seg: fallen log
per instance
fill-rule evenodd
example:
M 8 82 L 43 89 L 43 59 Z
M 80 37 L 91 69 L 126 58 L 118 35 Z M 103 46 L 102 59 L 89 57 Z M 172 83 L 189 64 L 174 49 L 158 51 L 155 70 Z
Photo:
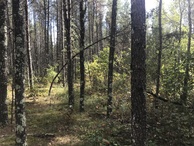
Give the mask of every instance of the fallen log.
M 158 99 L 164 102 L 168 102 L 176 105 L 182 106 L 183 104 L 179 102 L 175 101 L 171 101 L 167 99 L 157 95 L 150 91 L 147 91 L 147 93 L 153 96 L 153 97 Z

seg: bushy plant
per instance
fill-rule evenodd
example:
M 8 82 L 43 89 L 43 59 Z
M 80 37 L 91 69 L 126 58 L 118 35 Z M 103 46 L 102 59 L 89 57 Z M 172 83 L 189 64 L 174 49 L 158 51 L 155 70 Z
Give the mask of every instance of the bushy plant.
M 56 76 L 57 72 L 56 71 L 57 65 L 51 66 L 50 64 L 46 70 L 46 74 L 44 78 L 42 78 L 42 83 L 47 84 L 51 82 L 52 82 L 53 78 Z M 59 76 L 56 80 L 55 78 L 55 83 L 57 83 L 59 79 Z
M 99 56 L 95 55 L 94 54 L 94 58 L 93 62 L 86 64 L 86 72 L 91 82 L 93 88 L 98 89 L 102 89 L 106 88 L 107 80 L 108 64 L 108 60 L 109 48 L 104 48 L 103 50 L 99 52 Z
M 96 55 L 93 56 L 93 62 L 87 63 L 86 66 L 86 72 L 91 82 L 92 87 L 95 89 L 105 89 L 107 88 L 108 70 L 108 66 L 109 60 L 108 62 L 109 54 L 109 48 L 105 48 L 101 51 L 100 51 L 98 56 Z M 129 62 L 130 64 L 129 52 L 131 51 L 127 50 L 129 51 L 120 51 L 119 53 L 115 53 L 114 68 L 114 74 L 113 87 L 114 92 L 120 93 L 127 92 L 128 88 L 129 90 L 130 70 Z

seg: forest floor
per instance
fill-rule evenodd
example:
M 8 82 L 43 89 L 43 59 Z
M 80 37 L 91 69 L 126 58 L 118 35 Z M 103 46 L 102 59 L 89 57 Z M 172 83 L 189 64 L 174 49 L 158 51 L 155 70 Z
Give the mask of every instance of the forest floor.
M 115 95 L 113 101 L 113 111 L 110 119 L 106 119 L 106 91 L 95 90 L 91 87 L 86 89 L 85 106 L 85 112 L 81 113 L 79 111 L 79 90 L 78 92 L 79 86 L 75 86 L 75 102 L 74 111 L 71 113 L 68 109 L 68 100 L 67 91 L 62 87 L 54 85 L 51 96 L 48 96 L 48 89 L 40 85 L 36 87 L 33 92 L 26 91 L 26 106 L 27 128 L 27 137 L 29 146 L 131 146 L 131 139 L 130 110 L 131 112 L 129 97 L 131 96 L 126 94 Z M 183 106 L 177 105 L 167 102 L 160 101 L 159 107 L 156 114 L 153 110 L 153 98 L 148 96 L 147 101 L 147 146 L 194 146 L 194 101 L 192 95 L 187 106 Z M 0 127 L 0 146 L 15 146 L 15 125 L 13 120 L 13 124 L 9 123 L 6 127 Z M 11 90 L 9 86 L 8 99 L 9 111 L 10 113 L 11 101 Z M 170 100 L 175 101 L 178 99 L 169 99 Z
M 114 145 L 112 146 L 121 145 L 129 145 L 130 141 L 130 125 L 129 119 L 130 109 L 127 103 L 128 112 L 122 112 L 120 108 L 114 111 L 110 119 L 106 119 L 106 109 L 105 105 L 106 101 L 106 97 L 101 93 L 92 94 L 92 91 L 86 91 L 86 94 L 91 96 L 86 96 L 85 105 L 85 112 L 81 113 L 79 111 L 79 92 L 75 93 L 76 101 L 75 105 L 75 109 L 72 114 L 68 111 L 67 96 L 64 88 L 60 87 L 53 88 L 52 95 L 47 97 L 48 89 L 49 88 L 45 88 L 37 88 L 33 94 L 26 95 L 26 108 L 28 143 L 29 146 L 97 146 Z M 0 131 L 0 146 L 11 146 L 15 144 L 15 128 L 14 124 L 9 124 L 5 127 L 2 127 Z M 9 110 L 11 103 L 11 95 L 9 95 Z

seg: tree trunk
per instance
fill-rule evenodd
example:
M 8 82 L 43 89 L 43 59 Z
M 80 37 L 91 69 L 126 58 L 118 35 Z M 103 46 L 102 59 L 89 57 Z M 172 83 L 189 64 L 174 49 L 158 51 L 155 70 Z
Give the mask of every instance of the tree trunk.
M 146 31 L 145 10 L 145 0 L 131 0 L 131 16 L 132 26 L 131 24 L 132 29 L 131 40 L 131 99 L 132 125 L 131 123 L 132 129 L 132 140 L 133 146 L 145 146 L 146 138 L 146 62 L 145 64 L 146 59 L 146 55 L 145 51 L 146 45 Z
M 43 59 L 44 65 L 44 75 L 46 75 L 46 69 L 48 68 L 49 60 L 49 52 L 48 45 L 49 47 L 48 42 L 49 44 L 48 39 L 48 22 L 47 17 L 48 19 L 47 15 L 48 17 L 47 12 L 47 0 L 44 0 L 44 44 L 45 42 L 44 47 L 45 51 L 44 49 L 45 53 L 44 51 L 44 61 Z
M 189 26 L 188 39 L 187 51 L 185 71 L 185 74 L 183 86 L 181 97 L 181 99 L 183 103 L 183 104 L 187 104 L 186 103 L 188 96 L 188 89 L 189 73 L 189 68 L 190 64 L 191 52 L 190 50 L 191 46 L 191 39 L 192 27 L 191 12 L 191 5 L 190 0 L 188 0 L 188 22 Z
M 51 58 L 50 50 L 49 35 L 50 21 L 50 9 L 49 11 L 50 7 L 50 3 L 49 0 L 47 0 L 47 24 L 46 29 L 47 27 L 46 31 L 47 35 L 46 33 L 46 39 L 45 37 L 47 44 L 47 49 L 46 47 L 47 51 L 46 49 L 47 57 L 47 65 L 46 63 L 47 66 L 45 67 L 48 67 L 48 65 L 51 65 L 51 61 L 50 56 Z
M 71 28 L 70 24 L 71 20 L 70 15 L 71 15 L 70 11 L 71 13 L 71 0 L 63 0 L 64 16 L 65 33 L 66 40 L 67 46 L 66 45 L 67 49 L 67 55 L 68 65 L 67 70 L 68 70 L 67 74 L 68 86 L 69 104 L 69 108 L 72 109 L 74 104 L 74 100 L 73 87 L 73 64 L 71 56 L 72 56 L 71 43 Z
M 34 29 L 34 38 L 33 42 L 34 48 L 34 56 L 35 54 L 34 59 L 35 57 L 34 64 L 34 72 L 35 76 L 38 76 L 40 74 L 39 69 L 40 71 L 39 66 L 39 61 L 38 54 L 39 54 L 38 50 L 38 46 L 37 43 L 38 45 L 37 40 L 37 31 L 36 18 L 36 14 L 34 9 L 33 11 L 33 15 L 34 27 L 33 25 Z
M 15 108 L 16 128 L 16 146 L 27 146 L 26 123 L 25 108 L 24 93 L 25 89 L 24 84 L 24 76 L 25 60 L 25 56 L 24 51 L 25 53 L 24 42 L 24 20 L 23 16 L 24 12 L 24 6 L 21 0 L 12 0 L 13 16 L 14 35 L 15 55 Z
M 116 31 L 116 24 L 117 8 L 117 0 L 113 0 L 112 7 L 112 11 L 111 26 L 110 43 L 109 60 L 108 77 L 108 93 L 107 110 L 107 117 L 109 118 L 112 111 L 112 96 L 113 80 L 113 67 L 114 57 L 115 47 Z
M 8 120 L 8 111 L 6 102 L 7 96 L 7 69 L 6 65 L 7 59 L 7 42 L 6 35 L 8 34 L 4 33 L 7 31 L 6 24 L 6 6 L 7 2 L 5 1 L 0 1 L 0 126 L 1 124 L 3 125 L 7 124 Z
M 30 41 L 29 27 L 28 16 L 28 0 L 26 0 L 25 3 L 25 25 L 26 41 L 27 52 L 28 66 L 28 72 L 29 80 L 30 90 L 32 90 L 34 85 L 33 76 L 32 60 L 31 50 Z
M 84 59 L 85 61 L 84 56 L 84 50 L 83 50 L 85 46 L 84 42 L 85 40 L 85 28 L 84 24 L 85 24 L 84 19 L 85 17 L 86 7 L 86 5 L 84 9 L 84 0 L 81 0 L 80 3 L 80 112 L 83 112 L 84 110 L 84 102 L 85 86 L 85 72 Z
M 160 82 L 161 68 L 161 64 L 162 48 L 162 19 L 161 21 L 162 17 L 162 0 L 160 0 L 159 3 L 159 15 L 158 19 L 159 25 L 159 44 L 158 53 L 159 51 L 158 55 L 158 59 L 157 70 L 157 74 L 156 89 L 156 94 L 158 97 L 160 86 Z M 155 102 L 155 108 L 158 108 L 158 104 L 156 99 Z
M 99 19 L 99 39 L 98 40 L 103 38 L 103 29 L 102 31 L 103 27 L 102 24 L 103 26 L 103 15 L 101 11 L 100 10 Z M 99 47 L 100 50 L 98 51 L 103 50 L 103 41 L 100 41 L 99 44 L 100 49 Z

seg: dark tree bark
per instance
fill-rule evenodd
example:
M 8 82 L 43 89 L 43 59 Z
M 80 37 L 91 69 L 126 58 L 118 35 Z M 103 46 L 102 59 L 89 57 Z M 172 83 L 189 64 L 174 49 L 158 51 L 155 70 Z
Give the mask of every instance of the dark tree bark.
M 61 36 L 60 35 L 61 30 L 60 29 L 60 13 L 61 15 L 60 10 L 60 3 L 62 2 L 58 1 L 57 2 L 57 11 L 56 9 L 57 13 L 56 20 L 57 33 L 56 48 L 56 60 L 58 65 L 57 66 L 57 71 L 59 71 L 60 65 L 59 66 L 60 62 L 60 56 L 59 58 L 60 50 L 59 52 L 60 45 L 60 41 L 59 41 Z
M 24 82 L 25 54 L 24 55 L 25 50 L 24 45 L 25 45 L 24 36 L 24 16 L 23 18 L 24 12 L 24 4 L 22 0 L 12 0 L 13 17 L 14 35 L 15 56 L 15 108 L 16 128 L 16 146 L 26 146 L 27 144 L 26 125 L 25 107 L 25 103 L 24 92 L 25 91 Z
M 39 69 L 40 71 L 39 66 L 39 60 L 38 56 L 39 54 L 38 50 L 37 35 L 37 31 L 36 18 L 36 14 L 34 9 L 33 11 L 33 21 L 35 22 L 33 26 L 34 28 L 34 39 L 33 43 L 34 47 L 34 56 L 35 54 L 34 59 L 35 57 L 34 64 L 34 75 L 37 76 L 40 74 Z
M 85 18 L 86 6 L 84 6 L 84 0 L 80 0 L 80 112 L 83 112 L 84 110 L 84 102 L 85 86 L 85 71 L 84 60 L 85 62 L 84 54 L 84 50 L 83 50 L 85 46 L 85 42 L 84 44 L 85 38 L 85 27 L 84 23 L 85 25 L 84 18 Z
M 183 87 L 182 91 L 181 98 L 183 104 L 187 104 L 186 103 L 188 96 L 188 89 L 189 73 L 189 69 L 190 63 L 191 53 L 190 48 L 191 50 L 191 40 L 192 26 L 191 11 L 191 4 L 190 0 L 188 0 L 188 23 L 189 27 L 188 38 L 187 53 L 186 60 L 185 73 Z
M 145 64 L 146 59 L 146 55 L 145 51 L 146 45 L 146 31 L 145 10 L 145 0 L 131 0 L 131 19 L 132 23 L 131 25 L 132 29 L 131 40 L 131 104 L 132 110 L 131 108 L 132 116 L 132 140 L 133 146 L 145 146 L 146 144 L 146 91 L 146 62 Z
M 95 21 L 95 4 L 94 0 L 90 0 L 92 1 L 88 1 L 88 15 L 87 13 L 88 17 L 88 37 L 89 35 L 88 40 L 88 41 L 90 45 L 93 41 L 94 43 L 94 33 L 95 35 L 94 31 L 95 25 L 94 27 Z M 92 59 L 92 55 L 94 55 L 94 48 L 96 47 L 91 46 L 93 47 L 89 50 L 88 51 L 88 60 L 91 61 Z
M 47 10 L 46 5 L 46 1 L 48 0 L 44 0 L 44 41 L 45 53 L 45 57 L 44 55 L 45 59 L 45 68 L 47 66 L 48 60 L 48 51 L 47 53 L 48 48 L 47 35 L 47 13 L 46 8 Z
M 66 45 L 67 53 L 68 66 L 67 68 L 68 72 L 67 73 L 68 87 L 69 103 L 69 107 L 70 109 L 73 108 L 74 102 L 73 85 L 73 63 L 72 58 L 71 41 L 71 24 L 70 26 L 71 18 L 71 0 L 63 0 L 64 17 L 65 33 L 66 41 L 67 47 Z
M 63 66 L 65 59 L 65 55 L 64 51 L 62 51 L 64 48 L 64 33 L 63 29 L 64 27 L 63 23 L 64 25 L 63 20 L 63 1 L 57 1 L 57 43 L 56 47 L 57 47 L 56 53 L 57 69 L 57 73 L 60 69 L 62 65 Z M 63 88 L 65 85 L 65 68 L 62 73 L 62 78 L 61 80 L 63 84 Z
M 103 29 L 102 31 L 103 27 L 102 24 L 103 26 L 103 15 L 101 11 L 100 10 L 99 19 L 99 38 L 97 40 L 101 39 L 102 37 L 103 39 Z M 103 41 L 101 41 L 99 42 L 99 46 L 100 48 L 98 49 L 103 49 Z
M 44 61 L 43 59 L 44 63 L 44 75 L 46 74 L 46 70 L 49 66 L 48 67 L 50 59 L 49 58 L 49 0 L 44 0 L 44 44 L 45 42 L 44 46 L 45 48 L 44 52 L 45 50 L 44 55 Z
M 0 126 L 1 124 L 3 125 L 7 124 L 8 120 L 8 111 L 6 102 L 7 96 L 7 71 L 6 67 L 7 57 L 7 48 L 6 31 L 6 6 L 7 2 L 5 1 L 0 1 Z
M 50 2 L 51 1 L 47 0 L 47 24 L 46 29 L 47 27 L 46 31 L 47 35 L 46 33 L 46 39 L 45 37 L 47 44 L 47 49 L 46 47 L 47 51 L 46 49 L 47 57 L 48 57 L 47 60 L 47 66 L 46 66 L 47 68 L 50 63 L 51 65 L 51 61 L 50 56 L 51 58 L 50 51 L 50 47 L 49 43 L 50 45 L 49 40 L 49 36 L 50 22 Z
M 112 7 L 112 11 L 111 26 L 110 43 L 109 60 L 108 77 L 108 93 L 107 110 L 107 117 L 110 117 L 110 115 L 112 111 L 112 96 L 113 74 L 113 66 L 114 58 L 115 46 L 116 30 L 116 24 L 117 8 L 117 0 L 113 0 Z

